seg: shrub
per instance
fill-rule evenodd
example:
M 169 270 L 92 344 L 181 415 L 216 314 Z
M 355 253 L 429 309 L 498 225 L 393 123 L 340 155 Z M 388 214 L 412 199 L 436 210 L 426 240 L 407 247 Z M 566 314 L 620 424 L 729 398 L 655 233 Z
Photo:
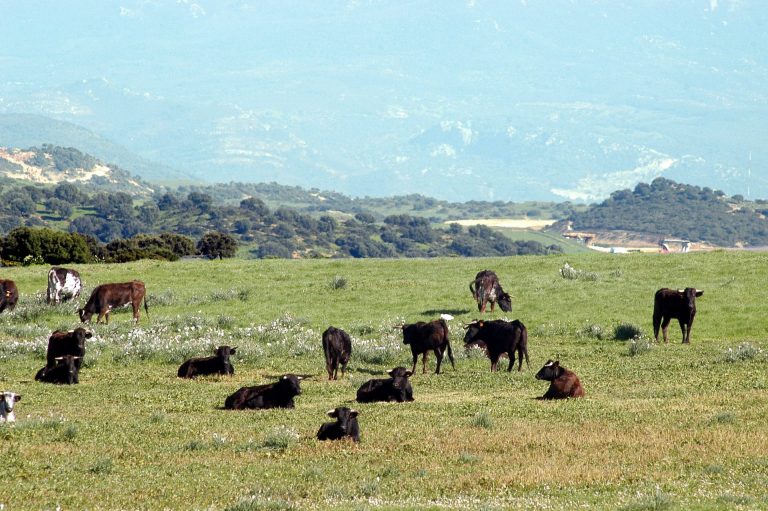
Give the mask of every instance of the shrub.
M 340 276 L 336 275 L 338 276 L 334 276 L 330 284 L 331 289 L 337 290 L 346 288 L 347 284 L 347 279 L 344 277 Z
M 599 275 L 595 272 L 590 272 L 582 270 L 577 270 L 571 266 L 566 262 L 562 268 L 559 271 L 562 277 L 569 280 L 576 280 L 595 281 L 599 280 Z
M 630 341 L 629 348 L 629 356 L 634 356 L 650 351 L 652 347 L 652 343 L 650 337 L 641 336 L 637 336 Z
M 277 426 L 268 432 L 263 441 L 262 446 L 269 449 L 282 450 L 286 449 L 299 440 L 299 434 L 294 430 L 286 426 Z
M 725 353 L 725 360 L 732 363 L 741 361 L 752 360 L 761 354 L 762 350 L 749 343 L 742 343 L 735 348 L 729 348 Z
M 614 329 L 614 338 L 617 340 L 628 340 L 637 338 L 642 336 L 642 331 L 640 327 L 634 324 L 628 323 L 619 323 Z

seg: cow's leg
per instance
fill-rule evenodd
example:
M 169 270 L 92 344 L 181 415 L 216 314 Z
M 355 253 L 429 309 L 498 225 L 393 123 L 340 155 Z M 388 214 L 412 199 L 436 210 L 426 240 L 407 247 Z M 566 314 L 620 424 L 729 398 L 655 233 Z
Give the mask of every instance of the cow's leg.
M 481 303 L 479 307 L 480 311 L 480 313 L 484 313 L 487 305 L 487 302 L 485 298 L 483 298 Z
M 511 372 L 513 368 L 515 360 L 515 353 L 514 349 L 513 349 L 508 352 L 509 362 L 507 370 L 507 372 Z
M 663 317 L 659 314 L 654 313 L 653 318 L 653 327 L 655 342 L 659 343 L 658 342 L 658 338 L 659 330 L 661 324 L 662 318 Z
M 423 374 L 426 374 L 426 370 L 427 360 L 428 351 L 424 351 L 422 355 Z
M 662 322 L 661 327 L 663 335 L 663 339 L 665 343 L 668 343 L 668 326 L 671 320 L 672 319 L 668 317 L 664 317 Z
M 493 354 L 492 356 L 491 354 L 491 372 L 494 372 L 498 370 L 498 361 L 501 355 L 497 354 Z
M 436 374 L 440 373 L 441 364 L 443 359 L 443 352 L 440 348 L 436 348 L 434 351 L 435 354 L 437 359 L 436 370 Z
M 415 369 L 418 359 L 418 353 L 414 352 L 413 355 L 413 363 L 411 373 L 414 374 L 415 374 Z
M 490 303 L 491 307 L 491 311 L 489 312 L 493 313 L 494 311 L 495 301 L 491 301 Z

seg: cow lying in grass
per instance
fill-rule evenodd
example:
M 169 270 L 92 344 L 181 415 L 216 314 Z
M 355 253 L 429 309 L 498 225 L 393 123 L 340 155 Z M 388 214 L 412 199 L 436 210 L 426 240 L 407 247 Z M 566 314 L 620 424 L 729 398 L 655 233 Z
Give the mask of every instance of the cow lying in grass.
M 236 347 L 231 348 L 228 346 L 219 346 L 216 350 L 214 356 L 208 357 L 202 357 L 189 359 L 182 363 L 177 372 L 178 377 L 187 378 L 192 378 L 203 375 L 210 375 L 214 374 L 225 375 L 234 375 L 234 369 L 230 361 L 230 355 L 236 354 Z
M 35 380 L 43 382 L 58 384 L 66 384 L 70 385 L 79 383 L 79 363 L 82 357 L 76 357 L 72 355 L 67 355 L 55 358 L 56 365 L 52 367 L 46 366 L 39 370 L 35 377 Z
M 535 374 L 536 379 L 551 381 L 550 386 L 546 393 L 538 399 L 562 399 L 572 397 L 583 397 L 585 394 L 584 390 L 577 375 L 573 372 L 564 367 L 560 366 L 559 361 L 548 360 L 542 368 Z
M 21 396 L 22 395 L 7 391 L 5 391 L 0 394 L 0 423 L 5 422 L 10 423 L 15 422 L 15 411 L 14 413 L 15 403 L 21 400 Z
M 225 399 L 225 408 L 234 410 L 247 409 L 288 408 L 294 408 L 294 397 L 301 394 L 300 383 L 301 377 L 290 374 L 282 376 L 276 383 L 241 388 Z
M 402 402 L 414 400 L 412 387 L 408 378 L 412 375 L 412 371 L 408 371 L 403 367 L 397 367 L 387 372 L 392 377 L 385 379 L 372 379 L 363 384 L 357 391 L 357 401 L 361 403 L 381 401 L 391 401 Z
M 336 418 L 336 422 L 329 422 L 322 424 L 316 436 L 320 440 L 338 440 L 347 437 L 351 438 L 355 442 L 360 442 L 359 429 L 359 425 L 357 419 L 358 411 L 345 407 L 339 407 L 328 411 L 327 415 L 332 418 Z

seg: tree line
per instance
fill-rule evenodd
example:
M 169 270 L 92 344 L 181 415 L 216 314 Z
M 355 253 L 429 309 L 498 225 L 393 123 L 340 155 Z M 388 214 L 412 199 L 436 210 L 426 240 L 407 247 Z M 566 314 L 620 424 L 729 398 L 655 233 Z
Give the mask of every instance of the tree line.
M 768 222 L 765 217 L 767 210 L 745 207 L 755 203 L 745 203 L 743 196 L 728 197 L 721 191 L 680 183 L 664 178 L 657 178 L 650 183 L 640 183 L 632 190 L 627 189 L 614 192 L 604 202 L 592 206 L 586 211 L 572 214 L 570 218 L 576 230 L 604 229 L 632 231 L 657 234 L 661 237 L 674 237 L 709 243 L 719 246 L 735 246 L 741 244 L 756 246 L 768 245 Z
M 27 256 L 53 264 L 62 264 L 66 254 L 70 261 L 79 262 L 90 256 L 94 260 L 121 262 L 143 258 L 173 259 L 197 254 L 209 257 L 231 257 L 240 250 L 243 255 L 259 258 L 326 257 L 423 257 L 448 256 L 504 256 L 526 254 L 545 254 L 562 251 L 558 245 L 545 246 L 535 241 L 513 241 L 497 231 L 481 226 L 465 228 L 457 224 L 437 228 L 426 218 L 408 215 L 389 215 L 379 222 L 373 213 L 364 211 L 354 214 L 338 212 L 309 213 L 283 206 L 272 209 L 260 198 L 246 197 L 234 205 L 216 203 L 210 194 L 196 190 L 185 193 L 165 191 L 137 199 L 125 192 L 103 192 L 87 193 L 71 183 L 62 183 L 54 187 L 22 186 L 5 191 L 0 209 L 0 231 L 6 233 L 2 256 L 7 261 L 22 262 Z

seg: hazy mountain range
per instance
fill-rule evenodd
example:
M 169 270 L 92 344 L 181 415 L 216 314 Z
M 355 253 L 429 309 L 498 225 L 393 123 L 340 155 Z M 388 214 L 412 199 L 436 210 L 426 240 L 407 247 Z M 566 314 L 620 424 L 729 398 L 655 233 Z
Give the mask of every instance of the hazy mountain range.
M 0 4 L 0 145 L 21 147 L 48 143 L 73 146 L 150 180 L 265 181 L 335 190 L 353 196 L 419 193 L 447 200 L 598 200 L 615 190 L 660 176 L 752 197 L 768 197 L 768 28 L 768 11 L 760 0 L 335 1 L 261 0 L 89 0 L 63 1 L 7 0 Z

